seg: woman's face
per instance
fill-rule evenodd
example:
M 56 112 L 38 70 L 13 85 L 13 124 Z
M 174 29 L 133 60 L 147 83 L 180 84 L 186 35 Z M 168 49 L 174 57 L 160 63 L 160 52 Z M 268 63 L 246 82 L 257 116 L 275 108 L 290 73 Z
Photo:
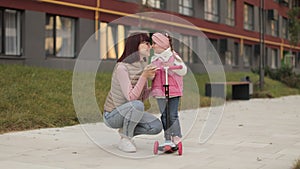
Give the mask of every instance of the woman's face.
M 159 46 L 153 41 L 152 43 L 152 47 L 154 52 L 155 53 L 159 54 L 163 52 L 165 49 L 164 49 Z
M 150 51 L 151 47 L 150 42 L 144 41 L 140 43 L 138 48 L 140 57 L 142 60 L 145 56 L 146 58 L 150 56 Z

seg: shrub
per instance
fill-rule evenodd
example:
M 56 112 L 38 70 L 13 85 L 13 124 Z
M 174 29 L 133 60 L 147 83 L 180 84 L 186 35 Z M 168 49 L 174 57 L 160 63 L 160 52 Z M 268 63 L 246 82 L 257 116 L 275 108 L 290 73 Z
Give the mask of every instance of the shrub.
M 287 65 L 283 64 L 280 68 L 276 69 L 272 69 L 268 67 L 265 68 L 265 73 L 264 71 L 265 76 L 267 76 L 274 80 L 280 81 L 281 82 L 287 85 L 287 86 L 300 89 L 300 75 L 297 75 L 294 71 L 293 73 L 293 68 Z M 252 72 L 258 74 L 260 73 L 259 69 L 252 69 Z

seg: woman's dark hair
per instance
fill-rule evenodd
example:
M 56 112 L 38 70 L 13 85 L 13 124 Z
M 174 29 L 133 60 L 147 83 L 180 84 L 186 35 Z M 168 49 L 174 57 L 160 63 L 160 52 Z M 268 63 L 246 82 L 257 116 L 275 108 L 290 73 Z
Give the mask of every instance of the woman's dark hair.
M 119 59 L 116 61 L 119 62 L 132 63 L 140 60 L 140 58 L 138 50 L 140 43 L 145 42 L 150 42 L 150 38 L 147 33 L 135 32 L 137 33 L 131 33 L 128 38 L 126 38 L 125 44 L 125 48 L 123 53 Z

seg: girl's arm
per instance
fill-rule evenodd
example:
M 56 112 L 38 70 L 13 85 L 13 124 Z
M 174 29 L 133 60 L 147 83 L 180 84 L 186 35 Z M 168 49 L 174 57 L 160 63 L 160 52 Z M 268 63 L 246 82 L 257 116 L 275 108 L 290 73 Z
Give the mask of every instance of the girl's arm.
M 175 51 L 174 54 L 175 59 L 174 64 L 178 66 L 181 65 L 182 67 L 182 69 L 172 70 L 172 71 L 180 76 L 182 76 L 186 75 L 187 71 L 187 68 L 183 61 L 180 57 Z

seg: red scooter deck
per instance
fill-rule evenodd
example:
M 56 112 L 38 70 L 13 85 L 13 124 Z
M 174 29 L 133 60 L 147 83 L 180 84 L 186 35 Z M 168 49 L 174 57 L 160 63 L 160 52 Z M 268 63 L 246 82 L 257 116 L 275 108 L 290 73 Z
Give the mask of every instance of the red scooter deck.
M 182 146 L 182 142 L 181 142 L 174 146 L 168 145 L 159 145 L 159 143 L 157 140 L 154 144 L 154 147 L 153 152 L 156 156 L 158 153 L 158 151 L 160 151 L 164 153 L 169 154 L 173 153 L 177 151 L 178 153 L 178 155 L 182 155 L 182 150 L 183 152 Z

